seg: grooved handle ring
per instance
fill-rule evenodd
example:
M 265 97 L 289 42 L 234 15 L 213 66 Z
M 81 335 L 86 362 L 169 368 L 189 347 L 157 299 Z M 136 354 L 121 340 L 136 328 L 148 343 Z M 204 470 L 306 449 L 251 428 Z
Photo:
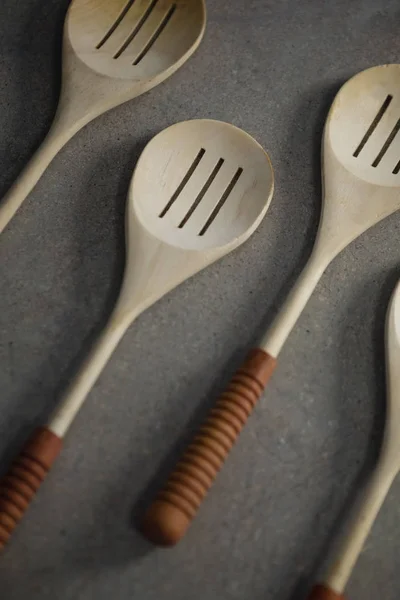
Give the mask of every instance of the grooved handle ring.
M 172 546 L 181 539 L 195 516 L 201 504 L 254 408 L 275 368 L 276 360 L 261 349 L 253 349 L 235 374 L 227 388 L 221 395 L 205 420 L 198 430 L 161 490 L 145 514 L 141 529 L 146 538 L 160 546 Z
M 62 446 L 62 440 L 46 428 L 40 428 L 34 434 L 11 465 L 7 473 L 0 481 L 0 551 L 4 548 L 16 527 L 22 518 L 59 453 Z

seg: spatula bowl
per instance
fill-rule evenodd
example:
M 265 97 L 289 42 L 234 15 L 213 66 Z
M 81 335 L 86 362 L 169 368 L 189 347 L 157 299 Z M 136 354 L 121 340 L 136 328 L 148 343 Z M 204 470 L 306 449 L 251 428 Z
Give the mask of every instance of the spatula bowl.
M 75 53 L 89 68 L 102 75 L 115 78 L 127 79 L 142 82 L 147 79 L 154 80 L 159 75 L 167 76 L 182 63 L 200 42 L 205 26 L 205 6 L 203 0 L 74 0 L 71 4 L 66 22 L 65 32 Z
M 224 248 L 238 245 L 256 229 L 268 208 L 273 193 L 273 172 L 267 155 L 251 136 L 231 125 L 213 120 L 193 120 L 174 125 L 163 131 L 150 142 L 139 159 L 131 185 L 128 215 L 133 213 L 148 232 L 168 245 L 187 250 L 198 250 Z
M 325 266 L 346 246 L 365 231 L 400 208 L 400 71 L 400 65 L 395 64 L 374 67 L 360 73 L 348 81 L 338 93 L 329 113 L 325 127 L 323 145 L 323 201 L 321 225 L 316 248 L 324 247 L 320 257 Z
M 357 178 L 373 185 L 400 187 L 400 138 L 398 134 L 400 127 L 400 65 L 391 64 L 371 68 L 356 75 L 343 86 L 333 103 L 327 124 L 326 137 L 338 161 Z

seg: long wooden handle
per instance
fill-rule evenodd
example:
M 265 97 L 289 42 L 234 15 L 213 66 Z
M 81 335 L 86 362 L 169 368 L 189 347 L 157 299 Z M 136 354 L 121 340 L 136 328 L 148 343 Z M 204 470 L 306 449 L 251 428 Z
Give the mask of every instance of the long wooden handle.
M 0 233 L 4 230 L 22 204 L 38 182 L 53 159 L 71 136 L 63 131 L 61 125 L 58 121 L 54 123 L 44 141 L 30 160 L 15 182 L 0 202 Z
M 327 587 L 323 585 L 316 585 L 311 592 L 307 599 L 308 600 L 345 600 L 344 596 L 335 592 Z
M 264 351 L 256 349 L 251 351 L 242 365 L 233 377 L 227 389 L 219 398 L 214 407 L 193 438 L 187 449 L 166 482 L 145 514 L 141 527 L 142 532 L 147 539 L 160 546 L 172 546 L 183 537 L 210 488 L 262 393 L 276 365 L 276 360 Z
M 0 552 L 9 540 L 15 528 L 19 523 L 62 448 L 62 440 L 48 429 L 42 428 L 37 430 L 11 465 L 8 472 L 0 481 Z

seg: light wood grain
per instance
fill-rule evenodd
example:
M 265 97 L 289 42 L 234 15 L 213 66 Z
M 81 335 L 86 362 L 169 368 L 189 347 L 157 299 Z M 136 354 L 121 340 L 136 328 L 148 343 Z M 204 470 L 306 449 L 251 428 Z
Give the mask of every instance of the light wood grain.
M 304 308 L 326 268 L 339 252 L 370 227 L 400 208 L 400 175 L 393 173 L 400 157 L 400 136 L 395 137 L 377 166 L 372 165 L 384 148 L 400 117 L 400 65 L 394 64 L 375 67 L 362 72 L 351 79 L 341 88 L 330 110 L 325 127 L 323 142 L 323 199 L 320 224 L 315 246 L 307 265 L 271 328 L 262 339 L 260 347 L 276 358 Z M 371 127 L 388 95 L 393 97 L 390 104 L 358 155 L 354 155 Z
M 123 0 L 74 0 L 70 5 L 64 28 L 62 86 L 58 109 L 54 121 L 47 137 L 18 179 L 0 203 L 0 233 L 2 232 L 36 184 L 54 157 L 60 150 L 82 127 L 101 114 L 121 104 L 142 94 L 171 76 L 192 54 L 198 46 L 204 33 L 206 18 L 204 0 L 137 0 L 133 3 Z
M 79 372 L 73 380 L 45 429 L 56 440 L 62 440 L 116 346 L 130 325 L 140 313 L 177 285 L 228 253 L 247 240 L 263 218 L 271 201 L 274 185 L 272 168 L 268 157 L 260 145 L 247 134 L 231 125 L 211 120 L 195 120 L 175 125 L 162 132 L 148 144 L 138 162 L 130 188 L 126 214 L 127 260 L 124 280 L 119 299 L 107 325 Z M 8 504 L 4 519 L 8 523 L 13 507 Z

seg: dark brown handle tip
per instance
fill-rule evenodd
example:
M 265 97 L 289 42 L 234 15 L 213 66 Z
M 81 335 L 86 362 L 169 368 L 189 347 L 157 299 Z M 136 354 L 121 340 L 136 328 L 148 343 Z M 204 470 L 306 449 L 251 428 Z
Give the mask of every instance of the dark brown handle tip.
M 35 433 L 12 464 L 8 472 L 0 481 L 0 552 L 9 540 L 15 528 L 23 516 L 62 448 L 62 440 L 46 428 L 40 428 Z
M 214 407 L 196 434 L 185 452 L 145 515 L 141 527 L 142 534 L 150 541 L 161 546 L 171 546 L 177 543 L 185 534 L 210 488 L 262 393 L 276 365 L 276 360 L 259 348 L 251 351 L 245 361 L 233 377 L 226 391 L 222 393 Z
M 165 547 L 170 547 L 175 545 L 185 534 L 190 524 L 191 520 L 182 510 L 168 502 L 155 500 L 146 513 L 145 517 L 141 525 L 141 530 L 143 534 L 149 541 L 158 546 Z
M 329 588 L 323 585 L 316 585 L 311 592 L 307 600 L 345 600 L 344 596 L 335 592 Z

